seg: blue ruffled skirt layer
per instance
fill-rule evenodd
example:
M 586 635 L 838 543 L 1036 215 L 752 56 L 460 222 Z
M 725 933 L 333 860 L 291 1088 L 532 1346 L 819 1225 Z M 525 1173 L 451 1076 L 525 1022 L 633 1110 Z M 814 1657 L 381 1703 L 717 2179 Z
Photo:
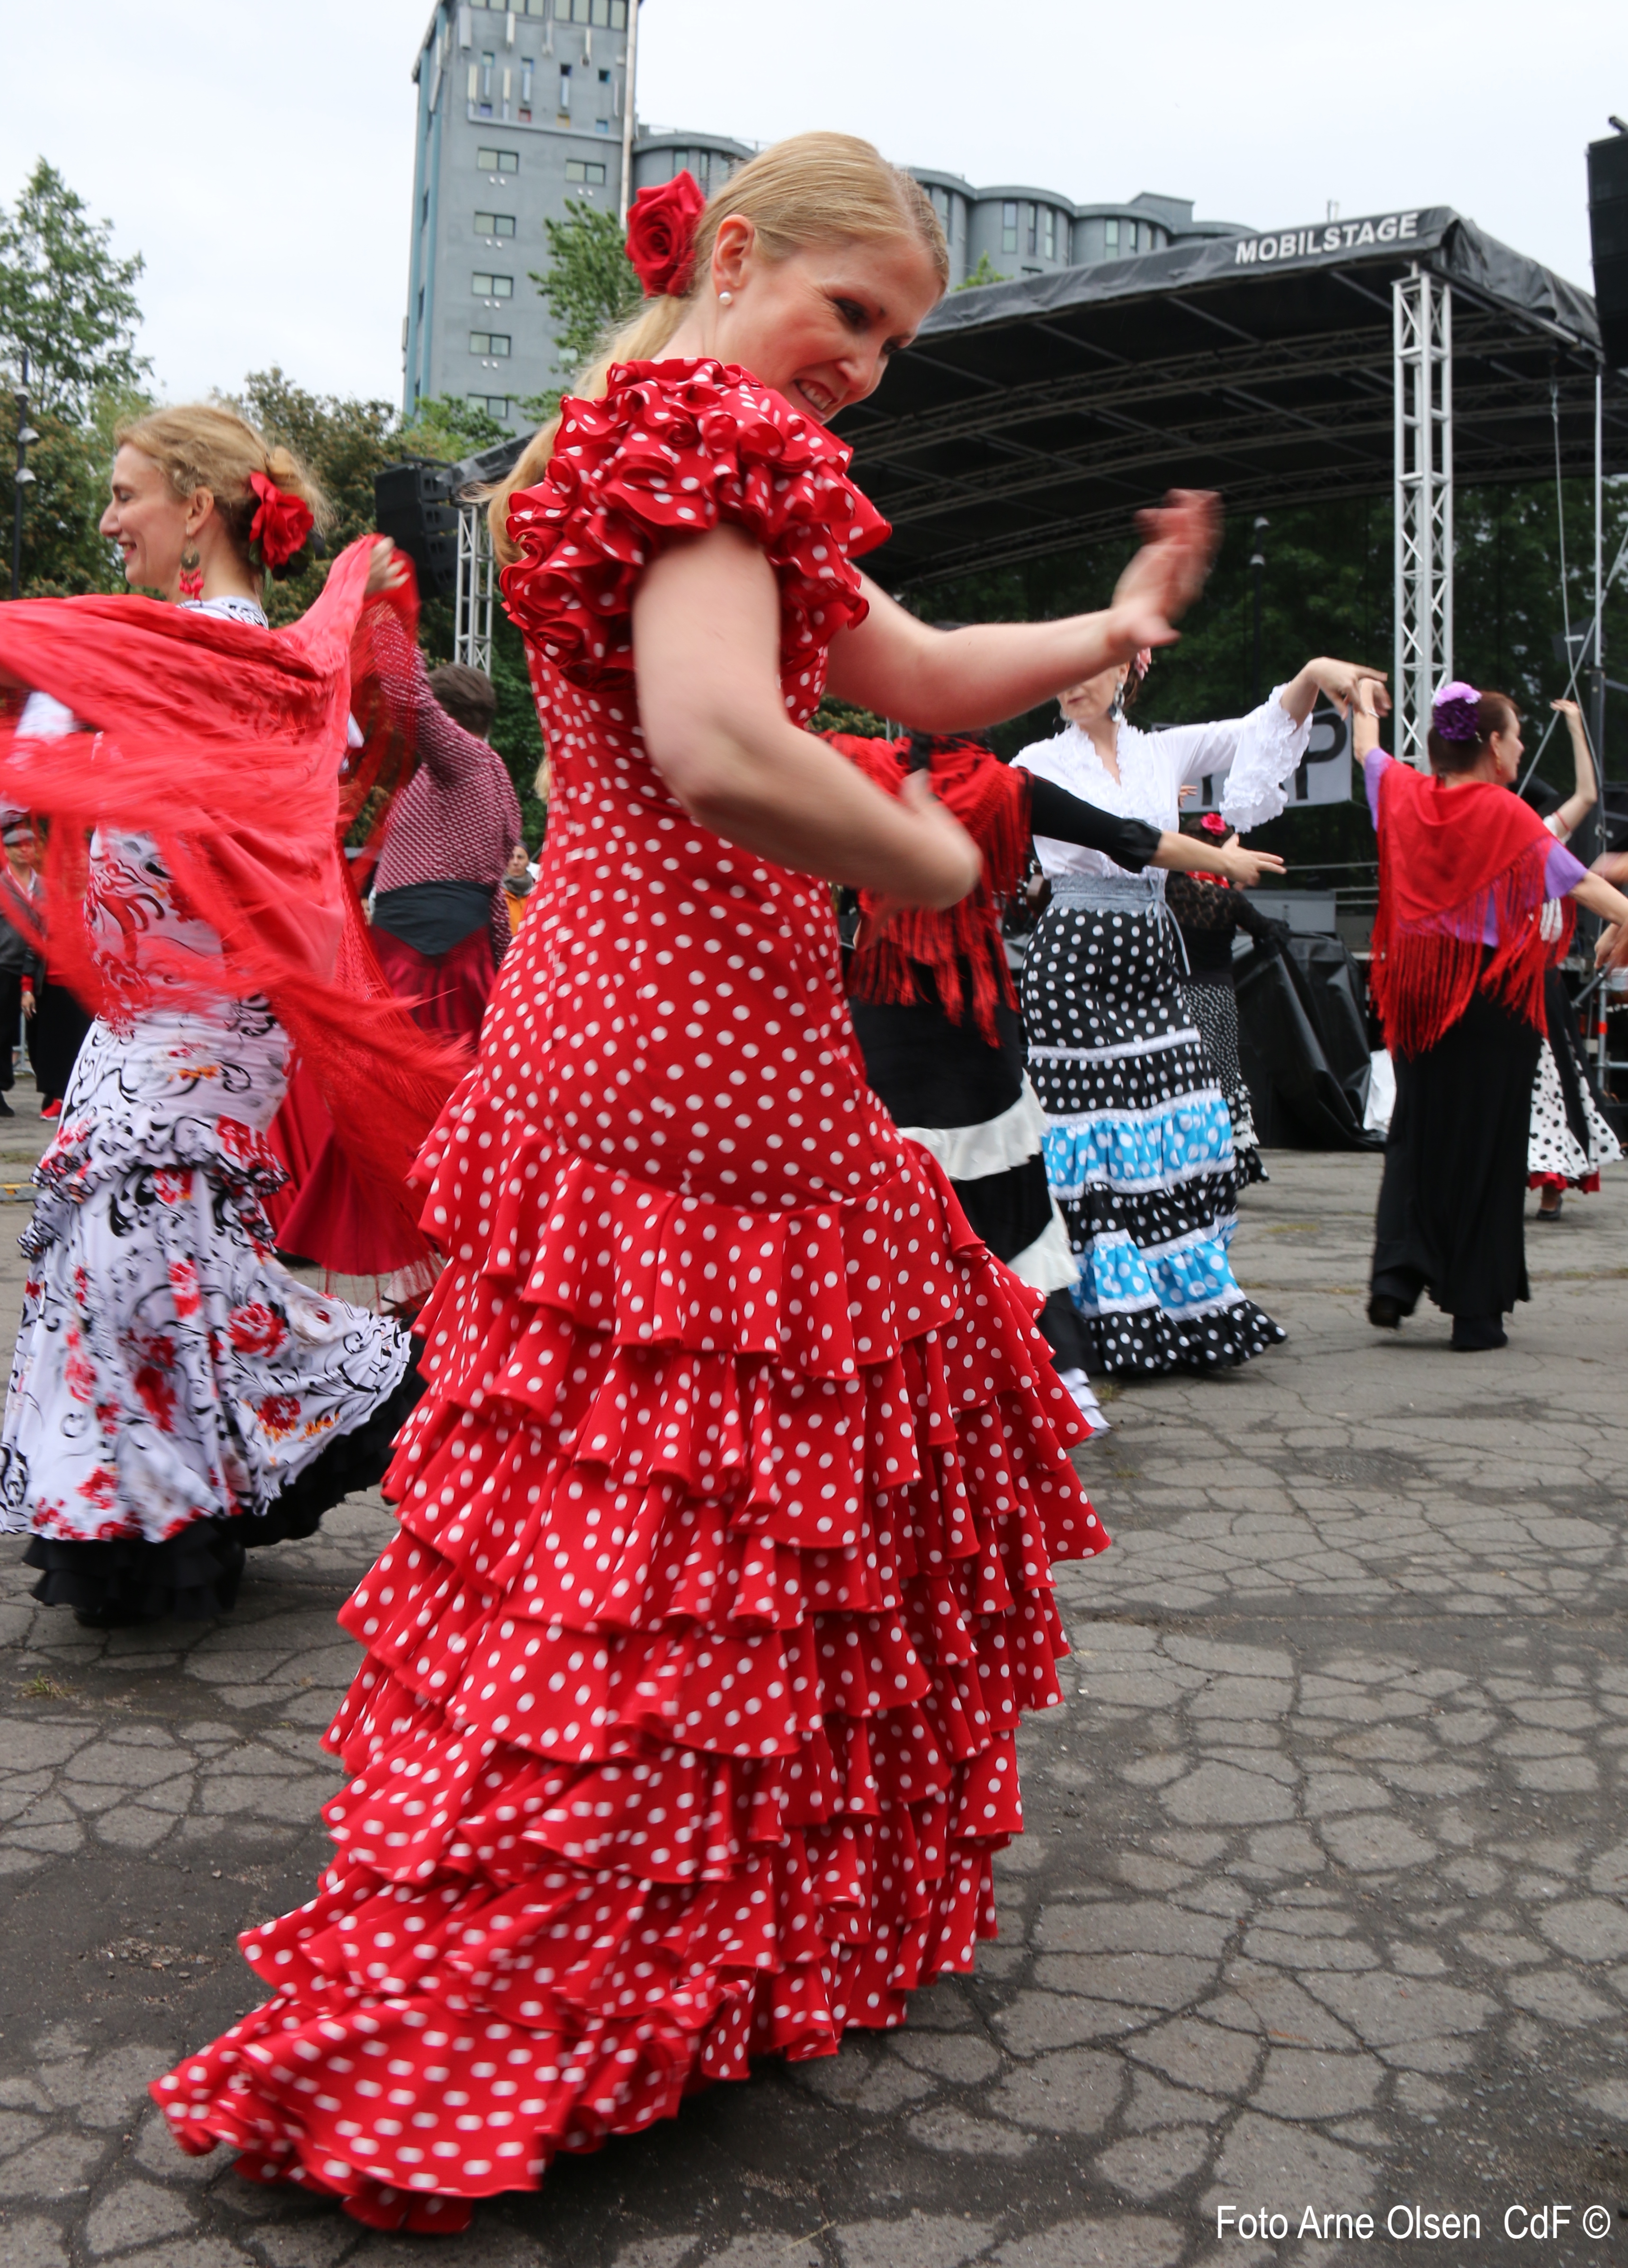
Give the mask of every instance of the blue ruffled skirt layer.
M 1160 917 L 1151 909 L 1054 906 L 1044 916 L 1024 968 L 1023 1002 L 1032 1079 L 1049 1121 L 1043 1146 L 1049 1182 L 1063 1212 L 1079 1271 L 1074 1294 L 1096 1368 L 1122 1374 L 1235 1366 L 1285 1336 L 1238 1287 L 1228 1252 L 1235 1228 L 1238 1169 L 1228 1106 L 1187 1010 Z

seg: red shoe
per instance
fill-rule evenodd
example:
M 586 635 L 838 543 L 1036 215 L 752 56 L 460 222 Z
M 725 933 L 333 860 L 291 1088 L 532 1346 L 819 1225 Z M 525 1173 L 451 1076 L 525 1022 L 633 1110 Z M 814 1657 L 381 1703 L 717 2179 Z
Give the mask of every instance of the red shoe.
M 54 1120 L 59 1116 L 63 1107 L 63 1099 L 59 1097 L 50 1100 L 43 1105 L 40 1114 L 42 1119 Z

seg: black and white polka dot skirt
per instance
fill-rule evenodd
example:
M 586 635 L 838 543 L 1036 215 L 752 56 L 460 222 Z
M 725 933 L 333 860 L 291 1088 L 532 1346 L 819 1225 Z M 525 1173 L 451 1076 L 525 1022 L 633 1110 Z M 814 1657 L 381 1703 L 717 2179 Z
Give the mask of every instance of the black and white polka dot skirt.
M 1089 1368 L 1124 1373 L 1214 1369 L 1242 1364 L 1285 1333 L 1240 1291 L 1227 1253 L 1236 1224 L 1237 1164 L 1228 1103 L 1185 1003 L 1161 911 L 1146 907 L 1053 904 L 1044 915 L 1026 960 L 1021 989 L 1031 1077 L 1046 1114 L 1045 1166 L 1080 1270 L 1073 1294 L 1094 1357 Z
M 1247 1186 L 1270 1179 L 1261 1160 L 1249 1094 L 1241 1073 L 1239 1051 L 1239 1025 L 1235 990 L 1229 981 L 1207 981 L 1189 976 L 1182 981 L 1182 995 L 1190 1020 L 1198 1032 L 1216 1079 L 1227 1105 L 1232 1124 L 1236 1166 L 1236 1188 L 1240 1194 Z

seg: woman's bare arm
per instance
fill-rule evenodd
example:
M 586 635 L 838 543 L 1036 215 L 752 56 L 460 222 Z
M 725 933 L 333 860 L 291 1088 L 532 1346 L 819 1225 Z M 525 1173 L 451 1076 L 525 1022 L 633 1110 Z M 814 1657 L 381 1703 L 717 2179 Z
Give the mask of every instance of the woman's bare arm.
M 1148 862 L 1152 865 L 1171 870 L 1218 873 L 1243 888 L 1254 887 L 1263 876 L 1285 873 L 1285 861 L 1277 853 L 1244 850 L 1237 844 L 1235 835 L 1226 843 L 1212 843 L 1171 830 L 1161 831 L 1159 850 Z
M 1551 826 L 1560 841 L 1566 841 L 1598 800 L 1595 768 L 1578 703 L 1564 699 L 1552 702 L 1551 708 L 1565 718 L 1571 740 L 1574 768 L 1574 790 L 1552 815 Z
M 645 574 L 633 600 L 634 653 L 641 722 L 651 760 L 680 803 L 701 823 L 745 849 L 801 873 L 878 891 L 897 904 L 948 907 L 976 886 L 981 861 L 970 837 L 932 797 L 924 776 L 914 776 L 898 799 L 884 793 L 827 744 L 789 722 L 778 681 L 780 608 L 777 578 L 761 551 L 742 531 L 726 525 L 667 550 Z
M 1298 725 L 1305 724 L 1321 692 L 1335 703 L 1343 717 L 1359 696 L 1359 688 L 1366 684 L 1375 715 L 1387 714 L 1391 703 L 1383 686 L 1387 673 L 1366 665 L 1354 665 L 1330 657 L 1313 658 L 1280 691 L 1279 704 Z
M 982 624 L 946 632 L 919 622 L 867 579 L 864 584 L 871 611 L 863 624 L 838 634 L 832 644 L 829 682 L 834 694 L 924 731 L 972 730 L 1015 715 L 1110 665 L 1131 658 L 1141 647 L 1170 644 L 1178 635 L 1172 625 L 1203 586 L 1219 534 L 1219 510 L 1212 495 L 1175 490 L 1166 507 L 1140 516 L 1145 541 L 1122 577 L 1110 608 L 1051 622 Z

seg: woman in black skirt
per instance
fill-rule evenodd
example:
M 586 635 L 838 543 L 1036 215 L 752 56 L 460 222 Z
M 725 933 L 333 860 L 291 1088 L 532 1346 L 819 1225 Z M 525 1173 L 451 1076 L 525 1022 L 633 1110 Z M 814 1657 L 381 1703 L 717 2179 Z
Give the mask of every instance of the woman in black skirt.
M 1287 934 L 1286 925 L 1261 913 L 1240 890 L 1228 887 L 1224 879 L 1177 871 L 1166 884 L 1166 903 L 1180 935 L 1186 964 L 1180 988 L 1192 1023 L 1199 1034 L 1232 1120 L 1237 1191 L 1270 1178 L 1261 1159 L 1249 1093 L 1241 1073 L 1233 943 L 1240 928 L 1253 940 L 1275 947 Z M 1217 814 L 1208 814 L 1199 821 L 1183 821 L 1182 829 L 1230 848 L 1237 840 Z
M 1565 949 L 1571 921 L 1544 923 L 1544 904 L 1568 897 L 1612 923 L 1628 924 L 1628 900 L 1600 876 L 1588 873 L 1511 788 L 1523 755 L 1518 711 L 1509 698 L 1454 681 L 1436 696 L 1428 741 L 1433 776 L 1427 778 L 1380 750 L 1372 704 L 1359 693 L 1356 738 L 1379 840 L 1380 896 L 1370 976 L 1398 1082 L 1379 1203 L 1368 1314 L 1375 1327 L 1396 1329 L 1425 1291 L 1453 1320 L 1453 1350 L 1475 1352 L 1505 1346 L 1504 1317 L 1529 1295 L 1524 1257 L 1523 1206 L 1532 1087 L 1544 1033 L 1544 974 Z
M 1044 1146 L 1049 1181 L 1066 1223 L 1078 1274 L 1074 1296 L 1095 1370 L 1154 1376 L 1177 1367 L 1210 1373 L 1245 1363 L 1285 1335 L 1239 1287 L 1229 1263 L 1238 1189 L 1232 1122 L 1224 1095 L 1181 991 L 1182 961 L 1159 874 L 1128 873 L 1114 858 L 1051 837 L 1036 818 L 1037 852 L 1051 882 L 1051 899 L 1023 967 L 1022 1003 L 1034 1083 L 1048 1119 Z M 1182 787 L 1220 784 L 1222 817 L 1241 830 L 1263 823 L 1284 810 L 1320 692 L 1344 704 L 1359 678 L 1380 674 L 1325 656 L 1315 659 L 1245 718 L 1145 732 L 1123 720 L 1138 674 L 1124 664 L 1071 687 L 1059 697 L 1065 729 L 1019 752 L 1013 763 L 1105 812 L 1175 829 Z
M 832 736 L 836 745 L 895 792 L 913 769 L 929 771 L 933 791 L 974 836 L 984 860 L 978 889 L 948 912 L 913 911 L 881 923 L 867 916 L 848 972 L 849 1006 L 870 1083 L 906 1135 L 930 1150 L 944 1167 L 974 1231 L 1044 1302 L 1037 1318 L 1061 1377 L 1094 1431 L 1107 1425 L 1087 1379 L 1091 1349 L 1072 1293 L 1078 1272 L 1064 1220 L 1048 1186 L 1042 1148 L 1046 1118 L 1026 1072 L 1022 1024 L 999 927 L 1002 904 L 1019 887 L 1034 833 L 1102 850 L 1131 873 L 1149 867 L 1204 872 L 1248 887 L 1282 860 L 1110 814 L 997 758 L 980 737 L 912 735 L 902 743 Z

